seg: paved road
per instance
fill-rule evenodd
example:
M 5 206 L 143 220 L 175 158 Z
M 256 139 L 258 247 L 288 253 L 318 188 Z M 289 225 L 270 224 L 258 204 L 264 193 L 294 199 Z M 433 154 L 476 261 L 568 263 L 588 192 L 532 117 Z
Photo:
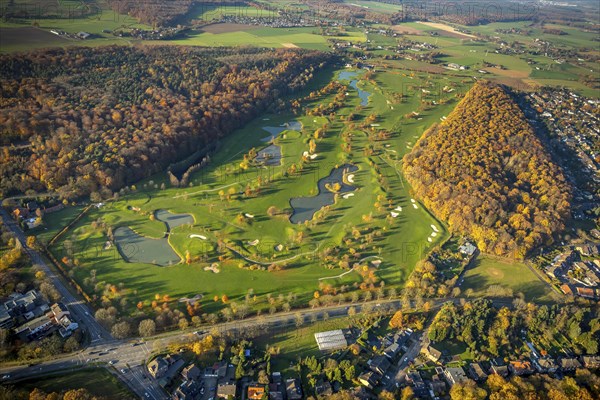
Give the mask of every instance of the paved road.
M 177 331 L 168 333 L 150 338 L 143 342 L 131 340 L 113 340 L 93 344 L 83 351 L 66 355 L 58 359 L 30 366 L 18 366 L 0 367 L 0 375 L 10 375 L 5 381 L 13 382 L 32 377 L 62 370 L 68 370 L 88 366 L 105 365 L 110 368 L 114 368 L 120 379 L 124 382 L 141 398 L 147 398 L 155 400 L 167 399 L 168 395 L 160 387 L 156 381 L 148 376 L 145 363 L 152 352 L 163 350 L 172 344 L 177 344 L 198 338 L 198 335 L 189 330 L 185 332 Z M 203 329 L 214 329 L 222 333 L 234 331 L 242 332 L 254 327 L 262 326 L 272 330 L 296 326 L 298 312 L 291 312 L 251 318 L 246 320 L 221 323 Z M 365 303 L 339 305 L 311 310 L 304 310 L 300 313 L 305 323 L 314 320 L 322 320 L 326 318 L 340 318 L 348 315 L 348 310 L 353 306 L 359 313 L 366 304 L 372 309 L 387 307 L 400 307 L 400 300 L 381 300 Z
M 69 309 L 76 322 L 80 324 L 81 328 L 89 334 L 92 344 L 112 340 L 111 334 L 99 324 L 94 318 L 92 309 L 88 307 L 85 301 L 77 298 L 73 295 L 67 286 L 58 275 L 50 267 L 42 256 L 35 250 L 28 247 L 26 243 L 26 236 L 18 225 L 8 214 L 3 208 L 0 208 L 0 217 L 7 228 L 10 229 L 17 239 L 21 242 L 23 249 L 29 256 L 34 264 L 38 264 L 51 282 L 63 297 L 62 301 Z

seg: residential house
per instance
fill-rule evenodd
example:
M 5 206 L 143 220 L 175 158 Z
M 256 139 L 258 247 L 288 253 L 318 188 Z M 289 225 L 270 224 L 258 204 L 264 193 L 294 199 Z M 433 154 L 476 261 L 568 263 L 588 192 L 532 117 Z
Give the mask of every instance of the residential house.
M 228 383 L 224 384 L 219 384 L 217 388 L 217 398 L 221 398 L 226 399 L 230 398 L 235 398 L 236 396 L 237 387 L 236 384 Z
M 359 376 L 358 379 L 361 384 L 371 389 L 375 387 L 378 383 L 381 377 L 382 376 L 376 373 L 377 372 L 370 371 L 366 371 Z
M 465 383 L 468 379 L 464 371 L 461 367 L 449 367 L 443 370 L 444 375 L 448 383 L 451 387 L 458 383 Z
M 598 246 L 595 244 L 591 244 L 587 245 L 584 245 L 576 247 L 576 249 L 581 255 L 586 256 L 591 256 L 598 255 Z
M 172 396 L 172 400 L 193 400 L 197 398 L 200 393 L 201 388 L 201 384 L 197 381 L 189 380 L 185 380 L 187 381 L 182 382 L 180 386 L 176 389 Z
M 600 356 L 598 355 L 586 355 L 581 357 L 582 358 L 582 362 L 585 368 L 591 369 L 595 369 L 600 368 Z
M 35 340 L 43 337 L 48 335 L 54 331 L 57 327 L 52 319 L 47 316 L 48 315 L 43 315 L 20 326 L 16 331 L 16 335 L 27 340 Z
M 181 374 L 184 380 L 188 381 L 195 380 L 199 380 L 201 376 L 201 372 L 199 368 L 194 364 L 190 364 L 190 365 L 182 370 Z
M 319 380 L 315 386 L 315 394 L 318 396 L 328 396 L 334 393 L 331 385 L 330 382 L 321 380 L 320 382 Z
M 509 364 L 509 371 L 513 374 L 519 376 L 532 374 L 534 371 L 529 361 L 524 361 L 519 360 L 515 361 L 510 361 Z
M 548 357 L 542 357 L 544 358 L 534 359 L 533 361 L 533 365 L 536 370 L 540 373 L 554 373 L 558 370 L 558 365 L 556 363 L 552 358 Z
M 159 356 L 153 360 L 148 364 L 148 370 L 153 378 L 158 379 L 165 375 L 169 368 L 169 364 L 164 358 Z
M 423 398 L 427 396 L 428 392 L 427 388 L 419 372 L 415 371 L 407 374 L 406 378 L 406 382 L 413 390 L 415 396 L 419 398 Z
M 286 387 L 287 399 L 290 400 L 299 400 L 303 399 L 302 388 L 298 379 L 289 379 L 287 380 L 286 381 Z
M 571 288 L 568 284 L 562 284 L 560 287 L 561 291 L 566 295 L 573 295 L 573 292 Z
M 575 358 L 562 358 L 560 361 L 560 367 L 562 371 L 573 371 L 577 369 L 582 367 L 581 363 Z
M 477 251 L 477 247 L 471 243 L 470 242 L 466 242 L 466 243 L 460 246 L 458 250 L 462 254 L 469 257 L 473 256 L 476 252 Z
M 440 375 L 437 374 L 432 377 L 432 379 L 429 383 L 429 388 L 432 399 L 433 398 L 437 397 L 442 396 L 446 393 L 446 383 L 442 380 Z
M 384 356 L 376 356 L 368 362 L 370 370 L 381 375 L 384 375 L 391 365 L 390 361 Z
M 422 352 L 432 361 L 438 363 L 442 356 L 442 351 L 435 349 L 433 346 L 429 345 L 422 349 Z
M 476 362 L 472 363 L 471 363 L 468 371 L 470 376 L 476 381 L 481 382 L 486 380 L 488 375 L 486 373 L 483 369 L 480 363 Z
M 399 353 L 400 351 L 400 345 L 397 343 L 392 343 L 391 345 L 387 347 L 384 351 L 384 355 L 390 360 L 394 360 Z
M 499 375 L 503 377 L 507 377 L 509 375 L 509 371 L 507 366 L 505 365 L 492 365 L 491 367 L 491 371 L 494 375 L 495 374 Z
M 272 400 L 284 400 L 284 392 L 283 392 L 281 383 L 276 383 L 274 382 L 269 384 L 269 399 Z
M 256 384 L 252 384 L 247 387 L 247 394 L 246 399 L 251 400 L 261 400 L 265 394 L 265 386 Z

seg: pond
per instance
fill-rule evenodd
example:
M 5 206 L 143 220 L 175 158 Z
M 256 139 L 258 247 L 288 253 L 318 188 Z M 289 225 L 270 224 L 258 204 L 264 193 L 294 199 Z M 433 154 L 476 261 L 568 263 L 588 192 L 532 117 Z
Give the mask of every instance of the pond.
M 351 87 L 358 91 L 358 95 L 361 100 L 360 106 L 364 106 L 368 105 L 368 98 L 372 94 L 359 88 L 357 84 L 359 80 L 351 79 L 359 75 L 357 71 L 340 71 L 338 78 L 340 80 L 350 80 L 350 87 Z
M 271 145 L 258 151 L 258 155 L 256 156 L 255 161 L 259 164 L 267 166 L 277 166 L 281 165 L 281 161 L 282 155 L 280 146 L 276 145 Z
M 167 266 L 179 263 L 181 259 L 168 242 L 167 234 L 174 228 L 182 225 L 195 223 L 191 214 L 173 214 L 166 210 L 162 209 L 155 211 L 155 218 L 165 223 L 166 227 L 165 237 L 159 239 L 151 238 L 140 235 L 128 227 L 124 226 L 116 228 L 113 233 L 114 239 L 118 250 L 123 259 L 128 262 L 153 264 L 161 266 Z
M 190 214 L 174 214 L 164 209 L 160 209 L 155 211 L 155 217 L 156 219 L 165 223 L 167 227 L 167 231 L 171 231 L 172 229 L 182 225 L 189 224 L 194 224 L 194 217 Z
M 265 126 L 261 128 L 266 131 L 271 135 L 261 139 L 262 142 L 268 142 L 270 141 L 286 130 L 300 131 L 302 129 L 302 125 L 300 122 L 293 120 L 295 121 L 290 121 L 285 123 L 280 126 L 276 127 L 270 126 Z
M 177 253 L 171 247 L 166 237 L 158 239 L 150 238 L 140 235 L 128 227 L 119 227 L 113 231 L 114 239 L 118 250 L 123 259 L 128 262 L 154 264 L 162 266 L 166 266 L 179 263 L 181 260 Z
M 345 164 L 339 167 L 334 168 L 328 176 L 323 178 L 318 181 L 318 195 L 310 197 L 298 197 L 290 200 L 290 204 L 293 209 L 293 213 L 290 218 L 291 223 L 299 224 L 312 219 L 315 213 L 325 206 L 334 204 L 334 193 L 327 189 L 325 185 L 330 185 L 338 183 L 342 186 L 338 193 L 341 194 L 353 191 L 356 188 L 343 182 L 343 178 L 344 172 L 349 173 L 357 171 L 359 167 L 349 164 Z

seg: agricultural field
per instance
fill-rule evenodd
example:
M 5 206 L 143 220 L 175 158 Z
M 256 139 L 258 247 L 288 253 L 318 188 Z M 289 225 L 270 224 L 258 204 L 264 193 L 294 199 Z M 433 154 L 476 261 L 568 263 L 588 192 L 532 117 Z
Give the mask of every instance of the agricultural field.
M 50 250 L 69 265 L 71 275 L 90 294 L 100 296 L 107 283 L 121 288 L 119 294 L 127 298 L 128 312 L 135 313 L 133 305 L 139 302 L 149 305 L 157 293 L 175 299 L 200 294 L 210 299 L 224 295 L 233 301 L 243 300 L 249 291 L 258 297 L 252 308 L 265 311 L 270 307 L 265 296 L 293 296 L 292 305 L 305 306 L 315 291 L 328 287 L 353 289 L 364 283 L 365 273 L 349 267 L 356 263 L 374 272 L 377 282 L 385 281 L 386 288 L 401 287 L 416 264 L 430 248 L 446 239 L 444 227 L 410 196 L 410 189 L 401 174 L 401 159 L 425 129 L 449 113 L 456 101 L 455 95 L 469 88 L 459 82 L 421 74 L 374 73 L 347 70 L 336 73 L 337 81 L 349 85 L 347 94 L 335 117 L 303 114 L 263 115 L 225 139 L 208 166 L 192 174 L 188 188 L 173 188 L 164 173 L 142 182 L 113 201 L 95 207 L 58 241 Z M 282 159 L 260 166 L 246 163 L 251 153 L 260 156 L 269 147 L 277 147 Z M 347 191 L 327 195 L 327 185 L 319 182 L 333 171 L 339 171 Z M 329 200 L 309 213 L 314 218 L 294 224 L 294 207 L 303 210 L 321 195 Z M 333 101 L 332 93 L 303 102 L 306 110 Z M 394 132 L 388 139 L 373 140 L 379 130 Z M 165 217 L 185 219 L 179 226 L 164 224 Z M 211 301 L 206 303 L 206 312 L 216 311 L 223 305 Z M 356 254 L 344 264 L 337 254 Z M 165 261 L 159 247 L 175 253 Z M 349 142 L 352 150 L 344 151 L 341 147 Z M 314 139 L 316 130 L 321 130 L 322 138 Z M 74 213 L 69 209 L 58 213 L 54 218 L 60 219 L 60 213 Z
M 535 300 L 542 302 L 547 302 L 551 300 L 553 295 L 552 289 L 544 282 L 539 279 L 525 264 L 518 262 L 490 256 L 480 256 L 464 273 L 464 283 L 460 286 L 463 293 L 469 289 L 473 290 L 475 295 L 484 295 L 490 286 L 494 285 L 498 285 L 512 290 L 514 294 L 523 293 L 527 301 Z
M 344 0 L 343 3 L 353 6 L 363 8 L 370 11 L 382 13 L 387 14 L 392 14 L 401 11 L 402 7 L 400 4 L 393 4 L 381 2 L 374 1 L 354 0 Z
M 201 30 L 190 34 L 186 38 L 170 41 L 170 44 L 204 46 L 235 46 L 243 44 L 248 44 L 263 47 L 298 47 L 324 51 L 330 49 L 326 38 L 318 34 L 316 28 L 277 28 L 253 26 L 249 29 L 224 31 L 220 32 L 211 32 L 211 25 Z
M 116 44 L 130 44 L 131 40 L 114 36 L 106 32 L 121 28 L 129 28 L 152 29 L 147 25 L 141 24 L 128 15 L 120 14 L 108 8 L 104 2 L 100 1 L 96 3 L 100 6 L 88 15 L 81 16 L 68 14 L 69 10 L 74 10 L 67 2 L 61 2 L 57 9 L 61 12 L 55 16 L 35 18 L 37 14 L 33 13 L 31 17 L 10 20 L 0 19 L 0 52 L 10 52 L 21 51 L 58 46 L 62 47 L 69 46 L 98 46 Z M 93 35 L 85 40 L 75 39 L 56 35 L 49 32 L 53 30 L 62 31 L 74 34 L 84 31 Z

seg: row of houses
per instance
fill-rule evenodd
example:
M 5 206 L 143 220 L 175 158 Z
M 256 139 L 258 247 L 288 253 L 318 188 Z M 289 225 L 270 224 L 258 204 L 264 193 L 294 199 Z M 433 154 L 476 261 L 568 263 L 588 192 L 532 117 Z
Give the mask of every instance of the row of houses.
M 596 257 L 598 254 L 598 245 L 583 245 L 576 248 L 577 252 L 573 251 L 566 252 L 559 255 L 554 258 L 551 264 L 546 267 L 544 271 L 550 278 L 559 282 L 561 290 L 568 295 L 574 295 L 592 299 L 600 298 L 600 258 L 596 258 L 592 260 L 586 260 L 581 257 Z
M 157 357 L 147 365 L 150 375 L 158 381 L 164 388 L 179 376 L 181 382 L 171 395 L 172 400 L 194 400 L 203 398 L 220 399 L 231 399 L 262 400 L 266 398 L 273 400 L 300 400 L 304 398 L 301 384 L 299 380 L 295 378 L 284 380 L 280 372 L 273 372 L 269 384 L 260 384 L 246 378 L 236 379 L 234 366 L 224 361 L 219 362 L 202 370 L 194 363 L 188 365 L 182 369 L 184 362 L 178 355 L 168 355 L 164 357 Z
M 15 329 L 16 335 L 24 341 L 30 341 L 40 339 L 49 335 L 57 331 L 61 337 L 66 338 L 79 328 L 78 323 L 72 320 L 68 309 L 62 303 L 55 303 L 50 308 L 49 312 L 22 325 Z
M 390 333 L 384 337 L 381 344 L 384 348 L 382 354 L 373 357 L 367 361 L 367 368 L 359 375 L 358 379 L 361 384 L 366 387 L 372 389 L 380 383 L 383 379 L 386 374 L 398 357 L 402 351 L 406 351 L 406 346 L 413 330 L 408 329 L 395 333 Z M 378 344 L 369 342 L 372 347 L 379 347 Z

